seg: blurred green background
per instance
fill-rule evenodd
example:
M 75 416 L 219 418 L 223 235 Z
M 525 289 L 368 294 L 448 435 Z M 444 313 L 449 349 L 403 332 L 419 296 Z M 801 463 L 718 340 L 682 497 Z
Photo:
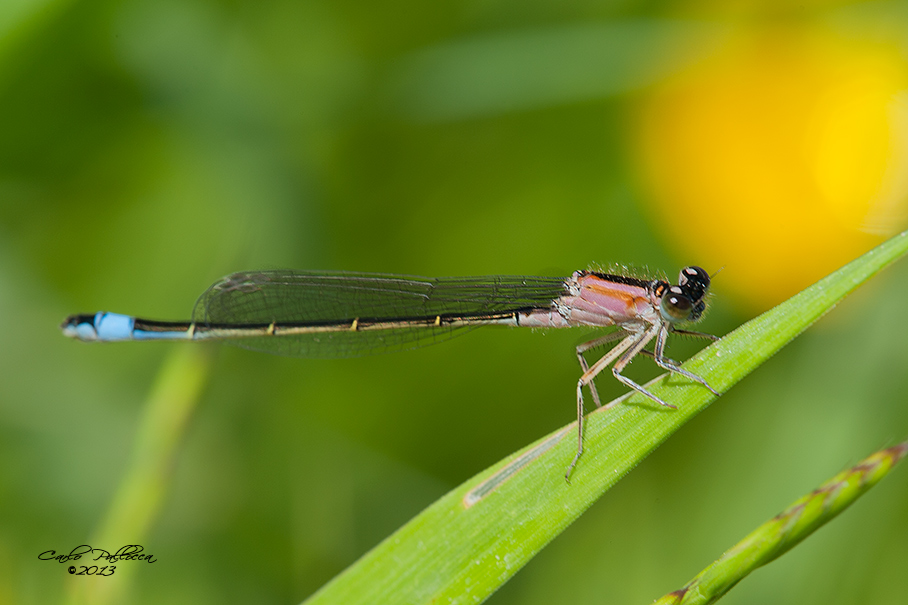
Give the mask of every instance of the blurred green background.
M 418 351 L 349 360 L 298 360 L 204 345 L 158 344 L 85 345 L 62 338 L 57 325 L 69 313 L 107 310 L 163 319 L 187 319 L 196 296 L 220 276 L 243 269 L 282 268 L 393 272 L 423 275 L 568 274 L 592 264 L 626 263 L 675 275 L 685 263 L 718 270 L 711 312 L 700 328 L 720 335 L 905 227 L 908 162 L 908 8 L 903 2 L 591 2 L 400 2 L 74 1 L 15 0 L 0 7 L 0 602 L 293 603 L 301 601 L 447 490 L 516 449 L 574 419 L 575 347 L 586 334 L 489 329 Z M 908 318 L 908 266 L 903 262 L 860 291 L 659 449 L 492 598 L 492 603 L 643 603 L 681 585 L 753 528 L 839 470 L 908 434 Z M 901 468 L 841 518 L 730 593 L 725 603 L 899 603 L 908 592 L 908 474 Z M 142 468 L 144 447 L 145 414 L 164 367 L 198 381 L 198 400 L 186 386 L 188 417 L 155 491 L 139 495 L 145 511 L 116 507 L 131 469 Z M 63 565 L 36 559 L 45 550 L 67 551 L 84 542 L 107 549 L 140 542 L 158 563 L 123 562 L 118 578 L 69 577 Z M 703 344 L 675 338 L 669 353 L 681 360 Z M 605 401 L 624 392 L 606 377 L 597 383 Z M 658 374 L 645 358 L 629 371 L 641 380 Z

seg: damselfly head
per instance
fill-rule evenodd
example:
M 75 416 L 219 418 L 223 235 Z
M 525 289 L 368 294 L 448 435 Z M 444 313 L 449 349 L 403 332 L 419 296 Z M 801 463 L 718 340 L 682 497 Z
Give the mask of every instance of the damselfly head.
M 704 269 L 696 266 L 689 266 L 681 270 L 678 285 L 669 286 L 662 289 L 660 300 L 660 313 L 663 319 L 670 323 L 695 322 L 700 319 L 706 307 L 706 299 L 710 283 L 710 277 Z
M 693 301 L 697 301 L 701 300 L 706 296 L 710 283 L 710 277 L 706 271 L 700 267 L 696 266 L 689 266 L 681 270 L 678 284 Z

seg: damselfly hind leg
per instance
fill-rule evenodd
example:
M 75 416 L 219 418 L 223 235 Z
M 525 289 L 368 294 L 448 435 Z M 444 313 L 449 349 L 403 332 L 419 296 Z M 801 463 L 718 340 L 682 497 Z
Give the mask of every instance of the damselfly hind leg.
M 577 453 L 566 471 L 565 478 L 568 482 L 572 471 L 583 452 L 583 405 L 582 388 L 586 385 L 590 385 L 597 375 L 628 349 L 635 345 L 647 332 L 635 332 L 629 334 L 607 353 L 584 372 L 577 384 L 578 443 Z M 617 332 L 622 336 L 627 333 Z
M 583 354 L 590 350 L 623 338 L 627 336 L 627 332 L 623 330 L 619 330 L 610 334 L 604 336 L 581 344 L 576 347 L 576 353 L 581 367 L 584 374 L 589 371 L 589 366 Z M 594 381 L 590 381 L 588 385 L 597 408 L 602 406 Z

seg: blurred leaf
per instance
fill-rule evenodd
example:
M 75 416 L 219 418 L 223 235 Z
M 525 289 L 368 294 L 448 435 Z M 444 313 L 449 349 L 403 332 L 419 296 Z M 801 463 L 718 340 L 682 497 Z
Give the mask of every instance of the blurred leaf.
M 647 85 L 701 57 L 724 39 L 725 28 L 707 23 L 642 20 L 501 33 L 455 41 L 422 51 L 402 61 L 391 80 L 390 97 L 394 106 L 406 116 L 419 120 L 436 121 L 455 120 L 606 97 L 627 92 Z
M 311 597 L 307 603 L 380 603 L 479 602 L 487 598 L 656 447 L 716 398 L 704 387 L 675 376 L 664 376 L 648 384 L 650 392 L 679 406 L 677 410 L 661 408 L 641 395 L 630 394 L 589 415 L 586 425 L 585 451 L 568 485 L 562 476 L 576 448 L 574 425 L 568 425 L 477 475 L 437 501 Z M 716 388 L 723 391 L 734 385 L 834 306 L 858 286 L 908 251 L 908 231 L 871 251 L 768 312 L 751 321 L 692 358 L 684 367 L 708 380 Z
M 27 27 L 54 10 L 58 10 L 67 4 L 68 0 L 7 0 L 0 4 L 0 56 L 10 49 L 10 40 L 21 34 Z
M 175 462 L 191 417 L 198 403 L 210 371 L 210 351 L 202 347 L 185 347 L 174 350 L 160 370 L 155 384 L 149 394 L 133 448 L 131 463 L 119 486 L 104 520 L 92 540 L 92 544 L 129 546 L 141 544 L 160 513 L 169 491 Z M 73 603 L 102 603 L 120 602 L 136 567 L 123 567 L 117 576 L 105 582 L 87 584 L 76 580 L 71 582 Z M 155 554 L 146 550 L 142 555 Z

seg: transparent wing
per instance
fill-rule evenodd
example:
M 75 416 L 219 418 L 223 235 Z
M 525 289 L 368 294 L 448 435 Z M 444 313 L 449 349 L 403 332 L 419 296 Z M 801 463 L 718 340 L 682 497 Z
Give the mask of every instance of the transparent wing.
M 354 321 L 362 322 L 424 320 L 430 325 L 437 316 L 473 318 L 536 308 L 550 308 L 553 300 L 565 293 L 565 278 L 505 276 L 441 278 L 355 273 L 314 273 L 280 270 L 237 273 L 226 277 L 212 285 L 198 300 L 193 311 L 193 322 L 208 326 L 255 325 L 304 325 L 351 326 Z M 310 357 L 347 357 L 419 347 L 452 337 L 474 326 L 455 324 L 359 331 L 351 329 L 300 335 L 266 336 L 259 338 L 226 339 L 231 343 L 246 348 L 291 356 Z

